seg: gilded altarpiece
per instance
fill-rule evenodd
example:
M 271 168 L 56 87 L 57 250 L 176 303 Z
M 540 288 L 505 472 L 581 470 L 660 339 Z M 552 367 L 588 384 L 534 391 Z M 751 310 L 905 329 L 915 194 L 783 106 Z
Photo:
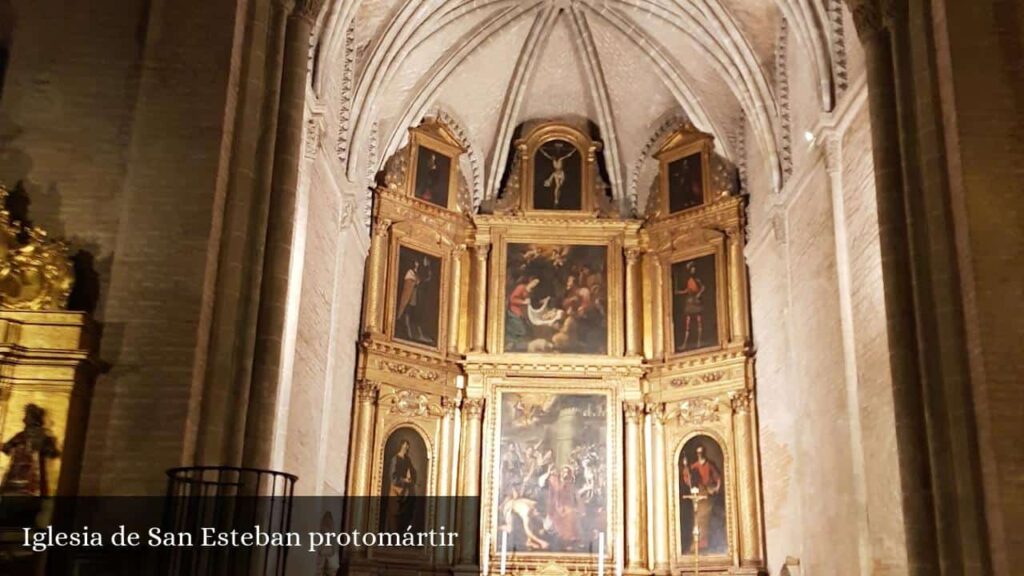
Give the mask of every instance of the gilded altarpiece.
M 667 138 L 657 156 L 662 171 L 641 218 L 626 216 L 612 199 L 599 166 L 600 143 L 573 125 L 548 122 L 525 126 L 500 193 L 473 215 L 458 167 L 459 143 L 444 126 L 429 120 L 411 131 L 409 145 L 390 160 L 376 191 L 350 463 L 349 494 L 371 496 L 369 504 L 348 514 L 350 528 L 381 528 L 403 522 L 430 527 L 447 526 L 469 534 L 454 551 L 372 551 L 363 555 L 404 573 L 498 573 L 503 564 L 506 574 L 679 574 L 699 568 L 701 573 L 756 574 L 763 565 L 756 421 L 743 245 L 743 205 L 723 174 L 711 137 L 687 126 Z M 480 497 L 479 517 L 468 518 L 455 509 L 400 510 L 392 496 L 403 494 Z M 446 176 L 413 179 L 408 172 L 414 166 L 451 167 Z

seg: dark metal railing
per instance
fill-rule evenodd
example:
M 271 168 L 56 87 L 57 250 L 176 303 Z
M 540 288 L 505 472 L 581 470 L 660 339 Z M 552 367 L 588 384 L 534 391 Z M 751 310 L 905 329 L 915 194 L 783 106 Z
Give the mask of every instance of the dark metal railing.
M 168 469 L 167 498 L 164 513 L 164 533 L 189 535 L 193 545 L 173 547 L 161 558 L 160 576 L 284 576 L 286 568 L 288 547 L 268 545 L 239 545 L 241 535 L 261 533 L 268 536 L 288 534 L 291 526 L 294 488 L 297 477 L 288 473 L 250 468 L 214 466 L 200 466 Z

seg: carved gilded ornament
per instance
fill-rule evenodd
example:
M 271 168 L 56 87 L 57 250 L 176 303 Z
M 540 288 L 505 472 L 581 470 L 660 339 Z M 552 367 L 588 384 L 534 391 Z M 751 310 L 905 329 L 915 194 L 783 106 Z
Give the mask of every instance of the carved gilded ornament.
M 403 363 L 386 361 L 380 361 L 381 367 L 392 373 L 424 381 L 433 382 L 439 380 L 440 374 L 436 371 L 408 365 Z
M 426 395 L 421 393 L 417 393 L 407 390 L 401 390 L 392 397 L 390 407 L 390 413 L 409 417 L 418 416 L 426 416 L 429 412 L 429 401 Z
M 2 209 L 0 213 L 0 308 L 19 310 L 66 310 L 67 300 L 74 284 L 74 271 L 68 255 L 68 245 L 63 241 L 50 239 L 43 229 L 12 220 L 8 210 Z M 9 192 L 5 187 L 0 186 L 0 206 L 5 205 Z
M 720 421 L 720 407 L 717 399 L 709 398 L 696 398 L 680 402 L 678 406 L 678 417 L 681 423 L 692 425 L 701 425 L 709 423 L 715 423 Z

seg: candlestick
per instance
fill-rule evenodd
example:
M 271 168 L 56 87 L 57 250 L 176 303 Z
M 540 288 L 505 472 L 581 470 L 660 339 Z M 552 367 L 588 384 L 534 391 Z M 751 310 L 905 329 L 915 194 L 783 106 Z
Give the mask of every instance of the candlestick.
M 603 532 L 599 534 L 598 553 L 598 576 L 604 576 L 604 561 L 605 539 L 605 535 Z

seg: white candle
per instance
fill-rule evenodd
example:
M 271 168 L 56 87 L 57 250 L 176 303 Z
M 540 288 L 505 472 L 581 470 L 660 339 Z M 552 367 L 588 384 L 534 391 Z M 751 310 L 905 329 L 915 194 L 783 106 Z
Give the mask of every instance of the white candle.
M 620 546 L 616 550 L 615 568 L 615 572 L 616 576 L 622 576 L 623 566 L 624 546 Z
M 488 572 L 488 568 L 490 549 L 490 533 L 485 535 L 483 551 L 481 555 L 482 559 L 482 575 L 487 576 Z
M 603 532 L 599 534 L 598 557 L 598 576 L 604 576 L 604 562 L 605 540 L 605 535 Z
M 506 572 L 507 541 L 508 535 L 508 531 L 502 533 L 502 547 L 500 561 L 500 574 L 504 576 Z

